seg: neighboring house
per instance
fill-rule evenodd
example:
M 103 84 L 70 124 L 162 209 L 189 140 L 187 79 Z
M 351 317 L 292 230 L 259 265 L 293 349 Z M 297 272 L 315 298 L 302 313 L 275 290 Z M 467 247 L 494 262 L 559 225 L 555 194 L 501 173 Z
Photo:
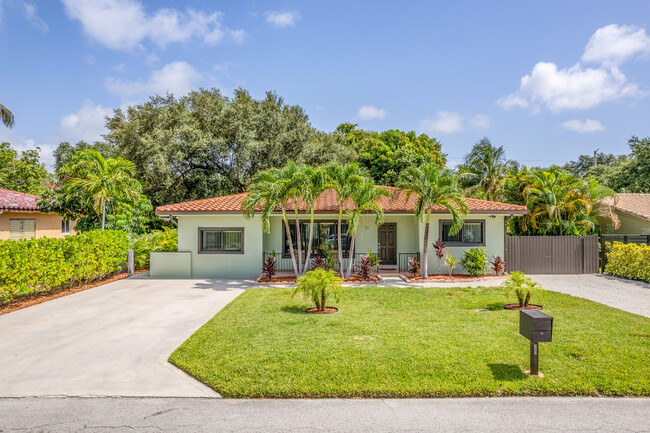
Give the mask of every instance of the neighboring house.
M 178 218 L 178 253 L 152 253 L 151 268 L 152 277 L 212 278 L 221 277 L 255 278 L 260 274 L 263 254 L 274 252 L 286 263 L 289 259 L 289 248 L 280 211 L 271 215 L 271 233 L 263 233 L 259 214 L 248 220 L 242 215 L 241 206 L 247 193 L 232 195 L 162 206 L 156 209 L 156 215 Z M 396 197 L 381 197 L 381 205 L 385 213 L 384 224 L 378 228 L 374 222 L 374 215 L 363 215 L 357 234 L 355 250 L 358 255 L 370 251 L 379 252 L 382 265 L 396 271 L 398 267 L 404 269 L 409 257 L 422 252 L 424 224 L 417 221 L 413 214 L 417 196 L 412 195 L 408 201 L 404 193 Z M 485 248 L 491 256 L 504 256 L 505 220 L 509 216 L 526 214 L 527 208 L 522 206 L 467 198 L 470 212 L 460 233 L 453 236 L 448 235 L 450 225 L 449 214 L 443 207 L 436 207 L 431 218 L 429 242 L 433 244 L 439 236 L 447 245 L 446 251 L 460 259 L 463 251 L 476 246 Z M 328 243 L 336 248 L 338 206 L 334 190 L 326 190 L 315 202 L 314 250 L 317 255 L 320 251 L 319 246 Z M 303 241 L 309 234 L 309 221 L 302 208 L 301 226 Z M 429 265 L 430 273 L 437 273 L 437 260 L 430 244 Z M 290 228 L 295 243 L 295 220 L 290 220 Z M 293 219 L 293 207 L 287 213 Z M 348 229 L 344 223 L 342 232 Z
M 66 235 L 74 233 L 74 228 L 71 222 L 54 213 L 44 213 L 39 211 L 37 204 L 38 196 L 4 189 L 0 189 L 0 240 L 12 240 L 37 238 L 42 237 L 60 238 Z
M 615 229 L 613 222 L 603 222 L 601 228 L 602 233 L 609 234 L 634 235 L 650 235 L 650 194 L 632 193 L 623 193 L 615 195 L 613 200 L 609 199 L 609 204 L 613 206 L 620 223 L 619 229 Z

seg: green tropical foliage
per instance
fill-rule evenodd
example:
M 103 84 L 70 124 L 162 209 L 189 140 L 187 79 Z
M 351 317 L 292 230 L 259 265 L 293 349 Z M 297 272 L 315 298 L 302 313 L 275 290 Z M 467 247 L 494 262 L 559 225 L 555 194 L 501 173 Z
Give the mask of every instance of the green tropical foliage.
M 527 307 L 533 294 L 541 294 L 541 286 L 530 278 L 526 276 L 523 272 L 516 271 L 511 273 L 510 277 L 503 284 L 507 292 L 516 294 L 518 302 L 520 308 Z
M 125 232 L 107 230 L 105 231 L 90 231 L 73 236 L 67 236 L 63 239 L 47 238 L 13 241 L 15 240 L 0 241 L 0 300 L 6 302 L 20 296 L 70 287 L 90 282 L 124 269 L 129 243 Z
M 15 123 L 15 119 L 13 113 L 4 105 L 0 103 L 0 120 L 3 124 L 5 126 L 9 128 L 13 127 Z
M 324 311 L 326 306 L 327 299 L 333 296 L 337 302 L 340 300 L 340 295 L 342 291 L 342 285 L 343 280 L 332 272 L 327 271 L 319 268 L 308 272 L 305 275 L 298 277 L 293 295 L 301 294 L 305 297 L 309 299 L 315 304 L 318 311 Z
M 617 242 L 607 243 L 607 262 L 605 268 L 605 273 L 622 278 L 644 281 L 650 283 L 650 246 L 646 245 L 628 244 Z
M 140 235 L 131 234 L 129 237 L 130 244 L 130 248 L 134 250 L 134 263 L 137 269 L 145 269 L 149 267 L 150 263 L 150 252 L 171 252 L 178 251 L 178 232 L 176 228 L 164 227 L 160 230 L 156 230 Z
M 471 276 L 481 276 L 486 274 L 488 266 L 488 259 L 487 252 L 484 248 L 476 247 L 468 250 L 464 251 L 460 263 L 461 267 Z
M 417 195 L 417 200 L 414 215 L 421 221 L 425 222 L 423 245 L 422 272 L 423 278 L 428 279 L 428 257 L 429 231 L 431 212 L 434 206 L 442 206 L 449 212 L 452 222 L 450 234 L 455 234 L 461 229 L 464 217 L 469 211 L 468 207 L 457 184 L 455 176 L 451 170 L 441 168 L 436 164 L 426 164 L 426 165 L 410 167 L 403 172 L 397 192 L 403 191 L 406 195 L 407 200 L 412 195 Z
M 501 184 L 506 175 L 508 169 L 513 163 L 506 160 L 506 155 L 502 146 L 497 147 L 491 144 L 489 139 L 486 137 L 475 143 L 472 149 L 465 157 L 464 164 L 458 167 L 459 176 L 462 186 L 466 187 L 466 194 L 473 197 L 482 198 L 493 201 L 500 197 Z
M 45 166 L 40 161 L 39 154 L 40 148 L 21 151 L 20 158 L 17 151 L 13 149 L 9 143 L 3 142 L 0 146 L 0 188 L 32 194 L 39 194 L 43 189 L 48 176 Z

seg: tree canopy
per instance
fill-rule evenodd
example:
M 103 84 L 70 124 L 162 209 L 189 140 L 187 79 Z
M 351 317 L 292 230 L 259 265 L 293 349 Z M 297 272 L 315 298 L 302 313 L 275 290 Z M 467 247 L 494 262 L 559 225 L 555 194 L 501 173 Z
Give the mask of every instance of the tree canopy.
M 0 144 L 0 188 L 32 194 L 39 194 L 42 190 L 48 175 L 44 165 L 40 161 L 40 148 L 21 151 L 20 157 L 14 148 L 7 142 Z

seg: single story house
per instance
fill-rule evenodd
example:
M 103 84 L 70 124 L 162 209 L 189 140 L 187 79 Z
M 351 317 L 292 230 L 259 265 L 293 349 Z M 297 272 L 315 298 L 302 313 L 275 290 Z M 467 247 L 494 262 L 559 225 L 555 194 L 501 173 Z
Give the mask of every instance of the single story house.
M 66 235 L 74 233 L 74 226 L 69 220 L 65 220 L 56 213 L 44 213 L 39 211 L 37 204 L 38 196 L 4 189 L 0 189 L 0 240 L 13 240 L 37 238 L 42 237 L 61 238 Z
M 620 226 L 616 229 L 611 221 L 603 221 L 601 228 L 602 233 L 607 234 L 634 235 L 650 235 L 650 194 L 636 193 L 621 193 L 615 195 L 613 199 L 609 199 L 609 203 L 613 208 L 620 222 Z
M 248 219 L 242 214 L 241 207 L 247 193 L 237 194 L 156 207 L 156 214 L 163 217 L 176 217 L 178 222 L 178 252 L 151 253 L 151 276 L 155 278 L 255 278 L 260 274 L 263 257 L 274 252 L 281 269 L 290 271 L 289 247 L 280 210 L 271 215 L 271 233 L 263 233 L 260 214 Z M 375 215 L 368 214 L 361 217 L 355 243 L 355 258 L 370 251 L 379 253 L 382 267 L 395 271 L 406 270 L 408 258 L 422 253 L 424 224 L 416 219 L 413 214 L 417 198 L 413 194 L 407 201 L 405 193 L 380 198 L 380 204 L 385 213 L 384 222 L 380 227 L 375 226 Z M 446 251 L 460 259 L 464 250 L 477 246 L 485 248 L 491 256 L 504 256 L 504 248 L 506 217 L 526 214 L 527 209 L 523 206 L 467 198 L 470 211 L 460 232 L 453 236 L 449 236 L 450 216 L 444 207 L 436 207 L 432 212 L 429 241 L 432 245 L 439 236 L 447 245 Z M 316 255 L 321 254 L 324 247 L 334 248 L 334 257 L 337 257 L 337 224 L 338 208 L 335 191 L 330 189 L 323 192 L 316 201 L 313 246 Z M 309 219 L 303 207 L 299 205 L 303 246 L 309 232 Z M 437 272 L 437 260 L 430 244 L 429 269 Z M 295 220 L 290 220 L 290 229 L 295 244 Z M 348 243 L 345 223 L 342 229 L 344 243 Z M 288 215 L 293 219 L 293 208 L 289 207 Z M 350 208 L 347 202 L 343 209 Z

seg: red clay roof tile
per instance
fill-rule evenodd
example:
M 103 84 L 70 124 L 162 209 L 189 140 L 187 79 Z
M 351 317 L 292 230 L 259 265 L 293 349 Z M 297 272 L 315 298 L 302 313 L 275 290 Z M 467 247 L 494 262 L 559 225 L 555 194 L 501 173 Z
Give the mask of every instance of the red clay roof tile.
M 247 193 L 238 194 L 167 205 L 156 207 L 156 213 L 160 215 L 192 213 L 236 213 L 241 212 L 241 207 Z M 467 198 L 466 200 L 471 213 L 495 213 L 524 214 L 528 211 L 525 206 Z M 382 207 L 386 213 L 413 213 L 417 199 L 413 194 L 407 201 L 405 193 L 401 192 L 397 197 L 390 196 L 382 197 L 381 202 Z M 335 190 L 329 189 L 321 194 L 315 202 L 315 212 L 338 212 L 338 207 Z M 433 208 L 433 213 L 447 213 L 446 209 L 440 205 Z M 344 210 L 348 210 L 351 204 L 347 201 L 344 205 Z M 394 187 L 382 186 L 392 192 L 396 191 Z M 299 202 L 299 210 L 304 211 L 304 206 Z M 287 210 L 293 210 L 292 203 Z
M 38 211 L 37 200 L 38 196 L 10 190 L 0 189 L 0 211 L 13 211 L 36 212 Z

